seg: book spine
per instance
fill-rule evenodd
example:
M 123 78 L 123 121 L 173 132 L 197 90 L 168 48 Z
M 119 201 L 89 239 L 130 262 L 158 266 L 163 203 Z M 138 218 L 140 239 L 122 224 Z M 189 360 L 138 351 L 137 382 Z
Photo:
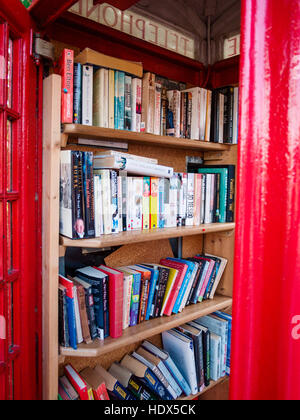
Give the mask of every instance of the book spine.
M 86 305 L 84 288 L 81 286 L 77 286 L 77 295 L 80 314 L 80 318 L 82 327 L 83 339 L 86 344 L 90 344 L 92 341 L 90 334 L 89 326 L 88 322 L 87 311 Z
M 83 65 L 82 92 L 82 124 L 90 126 L 94 125 L 93 124 L 93 66 L 89 66 Z
M 113 233 L 112 232 L 112 221 L 111 200 L 111 190 L 110 175 L 110 171 L 106 170 L 102 171 L 101 172 L 101 177 L 102 193 L 103 213 L 104 229 L 104 233 L 105 235 Z
M 119 72 L 118 75 L 119 80 L 118 83 L 118 129 L 123 130 L 125 129 L 125 73 L 123 72 Z
M 114 100 L 115 80 L 115 71 L 113 70 L 109 70 L 109 94 L 108 92 L 109 100 L 109 117 L 108 115 L 109 122 L 108 126 L 110 129 L 114 129 L 115 127 L 114 123 L 115 111 Z
M 133 279 L 132 294 L 131 299 L 130 320 L 130 326 L 134 326 L 137 325 L 138 321 L 139 309 L 140 295 L 141 281 L 141 277 L 138 273 L 137 275 L 133 275 Z
M 122 232 L 123 230 L 123 212 L 122 189 L 122 177 L 120 176 L 117 177 L 118 189 L 118 228 L 119 232 Z
M 212 103 L 212 93 L 211 91 L 207 91 L 207 113 L 206 118 L 205 137 L 205 141 L 209 142 L 210 141 L 211 123 Z
M 62 56 L 60 60 L 60 73 L 62 77 L 62 92 L 61 115 L 61 120 L 62 124 L 73 123 L 73 108 L 74 86 L 74 50 L 64 49 Z
M 152 273 L 151 282 L 150 280 L 149 296 L 148 300 L 146 316 L 145 321 L 149 320 L 152 315 L 154 307 L 153 305 L 155 294 L 157 288 L 156 287 L 158 279 L 158 274 L 160 273 L 156 270 Z
M 154 134 L 156 135 L 160 135 L 161 133 L 161 92 L 162 88 L 160 84 L 156 83 L 155 84 L 155 107 L 154 126 Z
M 155 305 L 154 314 L 154 316 L 152 317 L 156 318 L 160 316 L 162 308 L 167 285 L 169 274 L 168 270 L 161 269 L 160 271 L 158 289 Z
M 74 66 L 74 95 L 73 116 L 73 120 L 74 124 L 82 124 L 82 65 L 79 63 L 75 63 Z
M 162 178 L 160 178 L 159 181 L 159 223 L 158 221 L 160 230 L 161 229 L 165 228 L 165 208 L 164 204 L 165 198 L 165 180 Z
M 147 307 L 147 303 L 149 292 L 149 285 L 150 287 L 149 279 L 145 276 L 142 275 L 141 287 L 140 302 L 139 312 L 138 323 L 139 324 L 145 321 Z
M 110 173 L 111 194 L 111 204 L 112 224 L 112 233 L 115 234 L 119 233 L 119 223 L 118 202 L 118 175 L 116 171 L 112 170 Z
M 142 123 L 142 81 L 141 79 L 137 79 L 136 86 L 136 105 L 135 103 L 136 111 L 136 126 L 135 131 L 137 132 L 141 132 L 142 130 L 141 121 Z
M 109 337 L 110 333 L 110 312 L 109 307 L 110 303 L 109 298 L 109 288 L 110 290 L 109 284 L 109 280 L 108 275 L 107 277 L 103 279 L 103 283 L 102 287 L 103 293 L 103 318 L 104 324 L 103 322 L 104 338 L 105 338 Z
M 125 300 L 126 304 L 126 309 L 125 324 L 125 328 L 128 328 L 130 324 L 130 315 L 131 299 L 132 291 L 133 277 L 132 275 L 127 277 L 128 281 L 127 282 L 127 287 Z
M 62 151 L 60 154 L 60 217 L 59 224 L 60 234 L 61 234 L 70 238 L 73 238 L 73 227 L 75 223 L 75 214 L 74 207 L 75 203 L 74 198 L 74 193 L 73 189 L 74 183 L 73 176 L 74 178 L 73 159 L 73 151 Z
M 83 239 L 85 235 L 85 227 L 83 205 L 83 190 L 82 167 L 82 152 L 72 152 L 73 170 L 73 181 L 72 196 L 73 206 L 72 204 L 73 212 L 73 218 L 74 222 L 73 229 L 73 238 L 79 239 Z
M 181 93 L 178 91 L 173 91 L 168 91 L 167 93 L 169 104 L 169 109 L 172 111 L 173 115 L 174 129 L 174 133 L 175 137 L 180 137 L 180 120 L 181 104 L 180 106 L 181 98 Z
M 187 190 L 187 213 L 186 226 L 193 226 L 194 224 L 194 201 L 195 181 L 195 174 L 188 173 Z
M 131 129 L 133 132 L 137 132 L 137 83 L 138 79 L 134 78 L 133 80 L 132 78 L 131 91 L 131 100 L 132 118 L 132 122 Z
M 129 131 L 133 131 L 132 128 L 133 124 L 132 117 L 132 79 L 131 77 L 126 75 L 125 78 L 125 126 L 125 130 Z
M 196 226 L 200 226 L 201 222 L 201 187 L 201 174 L 195 174 L 195 186 L 194 205 L 194 225 Z
M 85 238 L 91 238 L 95 237 L 95 218 L 94 195 L 94 189 L 93 166 L 93 152 L 83 152 L 84 171 L 84 195 L 85 211 L 86 233 Z
M 159 179 L 157 178 L 151 178 L 150 183 L 151 181 L 151 186 L 150 207 L 150 225 L 151 229 L 157 229 L 158 227 L 158 197 Z
M 109 70 L 105 69 L 104 73 L 104 77 L 103 96 L 101 103 L 103 107 L 103 127 L 105 128 L 109 128 Z
M 115 129 L 119 129 L 119 96 L 118 98 L 119 92 L 119 71 L 115 71 L 115 75 L 114 94 L 114 127 Z
M 134 215 L 133 224 L 133 230 L 142 230 L 143 224 L 143 191 L 144 185 L 143 178 L 135 177 L 133 179 L 133 199 L 134 209 L 133 207 L 134 212 L 133 217 Z
M 167 118 L 168 106 L 167 89 L 164 87 L 162 87 L 161 96 L 161 134 L 162 136 L 166 136 L 167 134 Z
M 85 295 L 87 312 L 89 325 L 91 339 L 93 340 L 97 338 L 97 331 L 96 320 L 94 304 L 94 299 L 92 291 L 92 287 L 85 289 Z
M 176 175 L 172 175 L 174 176 L 170 179 L 170 215 L 169 226 L 167 227 L 177 227 L 177 222 L 178 202 L 178 179 Z
M 127 231 L 127 177 L 123 176 L 121 177 L 122 181 L 122 215 L 123 223 L 122 221 L 123 231 Z
M 144 177 L 143 180 L 143 226 L 143 230 L 149 230 L 150 228 L 150 191 L 151 187 L 150 182 L 150 177 Z

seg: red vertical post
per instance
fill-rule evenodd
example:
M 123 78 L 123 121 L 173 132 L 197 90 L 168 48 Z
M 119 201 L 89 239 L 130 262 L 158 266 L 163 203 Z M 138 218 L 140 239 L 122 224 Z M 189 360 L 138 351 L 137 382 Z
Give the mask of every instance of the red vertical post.
M 239 177 L 237 213 L 233 340 L 232 361 L 231 399 L 300 399 L 300 214 L 300 2 L 296 0 L 242 0 L 242 35 L 240 119 Z

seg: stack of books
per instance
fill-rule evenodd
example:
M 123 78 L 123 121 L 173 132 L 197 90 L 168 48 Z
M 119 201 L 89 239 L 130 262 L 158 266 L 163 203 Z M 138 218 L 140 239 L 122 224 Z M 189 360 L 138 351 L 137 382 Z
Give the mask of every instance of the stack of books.
M 187 89 L 185 84 L 168 80 L 153 73 L 144 73 L 142 64 L 114 58 L 97 52 L 87 48 L 74 59 L 74 54 L 72 50 L 65 49 L 60 60 L 59 72 L 62 76 L 62 123 L 72 123 L 137 132 L 145 132 L 157 135 L 168 136 L 221 143 L 237 143 L 238 133 L 238 88 L 229 87 L 213 91 L 198 87 Z
M 121 361 L 113 363 L 108 371 L 99 365 L 94 368 L 87 368 L 79 373 L 70 365 L 65 365 L 64 374 L 59 380 L 59 399 L 64 400 L 155 400 L 175 400 L 183 396 L 192 396 L 202 392 L 214 381 L 230 374 L 230 363 L 232 316 L 223 312 L 217 312 L 211 315 L 200 318 L 171 330 L 162 333 L 163 349 L 145 340 L 133 353 L 125 355 Z
M 186 226 L 199 226 L 203 224 L 234 222 L 235 169 L 234 165 L 216 166 L 204 166 L 198 169 L 198 173 L 174 173 L 173 168 L 159 165 L 157 160 L 114 151 L 99 153 L 95 155 L 91 152 L 71 151 L 61 151 L 60 192 L 60 234 L 72 239 L 94 238 L 104 235 L 120 233 L 126 231 L 171 228 Z M 132 174 L 137 176 L 127 176 Z
M 213 299 L 227 264 L 227 259 L 208 254 L 203 254 L 186 260 L 171 258 L 162 259 L 159 264 L 141 264 L 113 269 L 105 266 L 80 268 L 76 270 L 74 277 L 59 276 L 59 304 L 60 344 L 64 347 L 70 347 L 77 349 L 78 344 L 83 343 L 89 344 L 96 338 L 103 340 L 108 337 L 117 338 L 122 336 L 124 330 L 148 320 L 180 313 L 186 307 L 209 299 Z

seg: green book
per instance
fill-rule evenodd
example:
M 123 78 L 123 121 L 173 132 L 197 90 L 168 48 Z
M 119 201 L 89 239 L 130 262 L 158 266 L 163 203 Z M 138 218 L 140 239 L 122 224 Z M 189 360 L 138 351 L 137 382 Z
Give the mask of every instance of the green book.
M 228 169 L 224 168 L 200 168 L 202 169 L 198 169 L 198 173 L 205 174 L 220 174 L 220 215 L 219 222 L 222 223 L 226 223 L 227 205 L 227 199 L 228 177 Z

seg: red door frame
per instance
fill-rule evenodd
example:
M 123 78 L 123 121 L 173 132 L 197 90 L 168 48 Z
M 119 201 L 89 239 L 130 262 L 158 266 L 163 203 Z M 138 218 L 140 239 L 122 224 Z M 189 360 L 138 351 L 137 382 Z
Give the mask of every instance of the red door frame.
M 40 100 L 37 89 L 40 82 L 40 73 L 31 57 L 33 23 L 28 13 L 19 0 L 11 0 L 0 5 L 1 37 L 1 48 L 2 72 L 7 58 L 6 46 L 3 41 L 9 32 L 15 41 L 15 55 L 13 63 L 18 69 L 14 81 L 14 107 L 8 107 L 6 101 L 6 83 L 7 71 L 3 73 L 6 77 L 2 77 L 0 93 L 2 106 L 0 110 L 3 124 L 1 129 L 2 175 L 6 175 L 6 164 L 4 160 L 6 151 L 4 119 L 11 118 L 13 122 L 13 132 L 15 137 L 13 154 L 14 158 L 13 174 L 14 184 L 11 193 L 7 192 L 2 178 L 2 202 L 13 201 L 12 235 L 13 241 L 13 270 L 9 271 L 6 263 L 7 251 L 6 243 L 9 232 L 6 226 L 6 214 L 3 207 L 0 217 L 4 231 L 3 242 L 0 248 L 0 277 L 3 272 L 1 288 L 0 314 L 6 318 L 6 340 L 0 339 L 0 361 L 2 369 L 0 371 L 0 399 L 32 400 L 41 398 L 41 329 L 42 319 L 41 296 L 41 155 L 39 112 Z M 13 347 L 8 345 L 13 328 Z M 12 299 L 8 301 L 12 284 L 14 289 Z M 12 307 L 12 329 L 8 318 L 11 313 Z
M 231 398 L 251 400 L 257 399 L 272 400 L 300 399 L 300 196 L 300 5 L 299 0 L 242 0 L 242 30 L 240 130 L 238 189 L 235 276 L 233 319 L 234 319 L 232 353 Z

